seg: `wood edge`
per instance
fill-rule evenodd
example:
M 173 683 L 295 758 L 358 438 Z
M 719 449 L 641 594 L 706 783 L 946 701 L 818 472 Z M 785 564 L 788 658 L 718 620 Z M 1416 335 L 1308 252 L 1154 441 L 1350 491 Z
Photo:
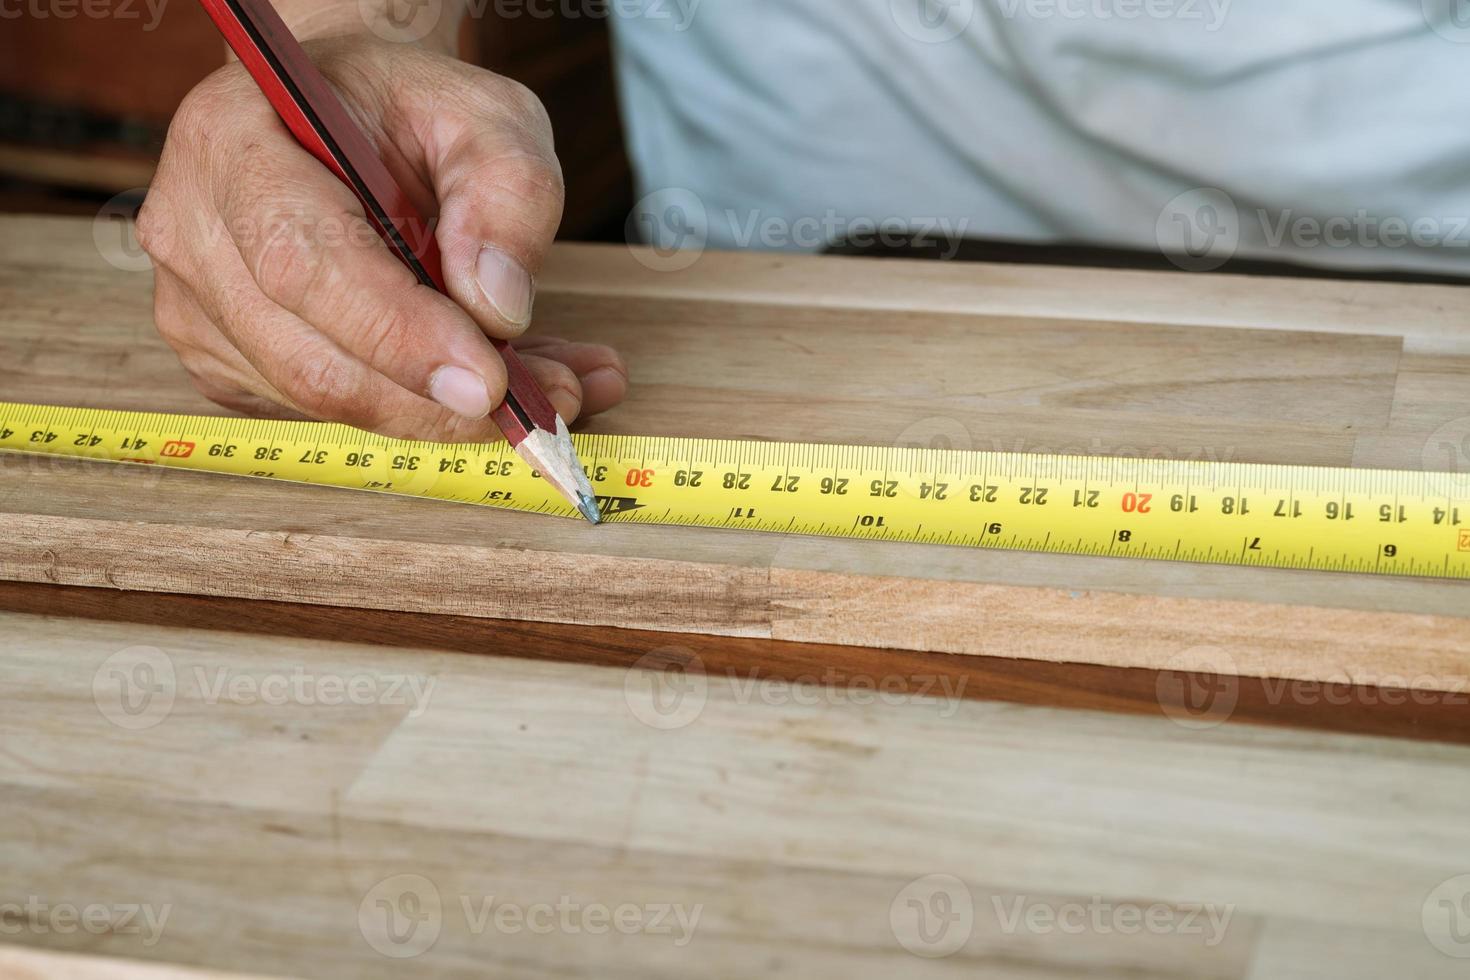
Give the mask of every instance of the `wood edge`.
M 437 547 L 435 569 L 446 569 L 427 582 L 421 543 L 195 528 L 37 515 L 8 515 L 12 530 L 0 544 L 0 577 L 6 580 L 512 620 L 749 638 L 1206 674 L 1451 692 L 1470 691 L 1470 662 L 1462 638 L 1465 621 L 1455 617 L 929 580 L 456 546 Z
M 1378 282 L 1341 282 L 1315 279 L 983 263 L 946 263 L 914 259 L 847 257 L 787 253 L 709 252 L 689 268 L 661 272 L 661 261 L 644 247 L 604 243 L 556 242 L 538 282 L 539 293 L 720 301 L 777 305 L 1057 319 L 1078 322 L 1121 322 L 1403 337 L 1408 350 L 1427 354 L 1469 350 L 1457 311 L 1464 307 L 1470 287 Z M 53 268 L 96 270 L 89 218 L 19 213 L 0 215 L 0 239 L 25 242 L 25 248 L 0 246 L 0 257 L 8 261 L 35 256 L 39 236 Z M 83 262 L 74 260 L 64 247 L 72 237 L 86 249 Z M 1411 316 L 1416 330 L 1408 337 L 1400 326 Z
M 773 639 L 803 642 L 822 639 L 826 622 L 841 622 L 849 644 L 1185 673 L 1459 693 L 1470 691 L 1470 651 L 1464 639 L 1467 622 L 1458 617 L 1227 600 L 888 578 L 862 578 L 818 572 L 772 569 Z
M 1464 350 L 1462 325 L 1452 315 L 1470 297 L 1470 288 L 1445 285 L 1338 281 L 1318 279 L 986 263 L 759 252 L 708 252 L 689 268 L 661 272 L 665 261 L 644 246 L 564 242 L 556 244 L 537 287 L 541 294 L 628 296 L 803 306 L 1154 324 L 1403 337 L 1404 314 L 1413 313 L 1417 332 L 1413 342 L 1439 352 L 1447 345 Z M 1351 289 L 1353 303 L 1344 303 L 1344 289 Z M 1068 289 L 1056 288 L 1064 276 Z
M 511 549 L 215 528 L 8 513 L 8 534 L 0 544 L 0 579 L 136 591 L 178 593 L 463 616 L 760 637 L 769 635 L 767 570 L 650 559 L 579 555 Z M 431 546 L 436 556 L 430 568 L 424 563 L 424 551 Z M 623 615 L 636 608 L 639 617 Z
M 11 980 L 128 980 L 288 980 L 282 976 L 231 973 L 170 963 L 125 959 L 91 953 L 61 952 L 42 948 L 0 944 L 0 975 Z
M 201 630 L 397 650 L 426 651 L 572 665 L 590 669 L 695 671 L 745 685 L 764 680 L 859 698 L 878 690 L 935 698 L 946 704 L 966 700 L 1166 719 L 1191 730 L 1237 724 L 1470 745 L 1470 695 L 1318 685 L 1249 678 L 1223 682 L 1218 677 L 1105 666 L 817 644 L 488 619 L 166 593 L 128 593 L 115 590 L 0 581 L 0 613 L 47 617 L 64 607 L 66 618 L 54 621 L 59 632 L 80 621 Z

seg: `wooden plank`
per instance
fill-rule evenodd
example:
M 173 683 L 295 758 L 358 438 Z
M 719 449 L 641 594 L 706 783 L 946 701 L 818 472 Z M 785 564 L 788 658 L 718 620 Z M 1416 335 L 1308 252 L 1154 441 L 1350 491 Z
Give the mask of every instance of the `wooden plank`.
M 0 946 L 0 974 L 14 980 L 269 980 L 263 975 L 255 974 L 227 973 L 211 970 L 197 970 L 184 967 L 98 956 L 58 953 L 44 949 L 13 946 Z
M 686 687 L 645 672 L 402 648 L 0 613 L 0 740 L 0 903 L 31 895 L 49 905 L 136 902 L 172 910 L 155 944 L 134 933 L 63 934 L 24 914 L 10 942 L 222 969 L 365 978 L 400 974 L 680 977 L 718 962 L 721 975 L 1074 977 L 1078 971 L 1164 977 L 1382 976 L 1459 977 L 1462 967 L 1433 946 L 1423 927 L 1425 897 L 1456 873 L 1467 848 L 1470 748 L 1230 725 L 1197 731 L 1168 721 L 916 696 L 867 704 L 840 690 L 709 675 L 702 686 Z M 932 959 L 905 950 L 907 898 L 932 898 L 938 874 L 969 895 L 951 955 Z M 431 885 L 436 943 L 426 950 L 390 945 L 363 915 Z M 671 933 L 590 934 L 580 909 L 679 906 L 693 924 L 686 944 Z M 517 910 L 565 902 L 579 911 L 541 935 L 477 917 L 489 899 Z M 388 681 L 434 681 L 413 704 L 394 703 Z M 357 683 L 373 696 L 335 705 L 319 695 Z M 1150 908 L 1169 926 L 1124 928 Z M 135 700 L 141 677 L 168 703 Z M 142 661 L 161 668 L 146 678 L 125 668 Z M 1064 930 L 1047 916 L 1082 914 Z
M 955 268 L 941 263 L 891 259 L 792 256 L 788 254 L 709 252 L 676 273 L 649 250 L 568 244 L 555 249 L 541 282 L 545 291 L 595 296 L 647 297 L 778 304 L 806 308 L 861 309 L 1185 325 L 1405 337 L 1414 353 L 1464 352 L 1470 344 L 1455 313 L 1463 303 L 1464 287 L 1195 274 L 974 263 Z
M 680 529 L 599 528 L 452 506 L 183 474 L 9 458 L 0 463 L 0 506 L 10 532 L 0 543 L 0 576 L 13 579 L 538 620 L 1144 667 L 1194 666 L 1214 660 L 1247 675 L 1460 689 L 1470 683 L 1465 584 L 1002 553 Z M 700 276 L 646 275 L 626 249 L 566 248 L 542 295 L 539 323 L 546 332 L 609 341 L 627 351 L 636 386 L 629 404 L 590 424 L 591 431 L 1110 453 L 1413 468 L 1459 463 L 1457 382 L 1470 375 L 1470 352 L 1458 349 L 1439 287 L 1362 287 L 1363 308 L 1347 314 L 1341 300 L 1361 293 L 1344 285 L 1135 275 L 1102 292 L 1092 318 L 1066 319 L 1037 301 L 1027 314 L 961 311 L 987 294 L 995 268 L 833 265 L 840 260 L 707 255 Z M 115 242 L 72 220 L 8 219 L 0 227 L 0 387 L 10 399 L 159 410 L 209 411 L 150 327 L 147 273 L 123 271 Z M 1198 286 L 1205 307 L 1234 312 L 1212 324 L 1150 323 L 1124 317 L 1178 301 L 1181 284 Z M 1071 270 L 1027 270 L 1026 296 L 1078 294 Z M 1280 323 L 1257 321 L 1259 294 L 1281 306 Z M 884 284 L 882 297 L 855 282 L 867 275 Z M 1392 323 L 1369 315 L 1397 303 Z M 893 310 L 904 295 L 915 309 Z
M 629 669 L 655 649 L 661 665 L 722 675 L 746 683 L 767 680 L 793 685 L 869 688 L 881 677 L 890 691 L 1169 718 L 1185 706 L 1184 694 L 1214 690 L 1225 696 L 1198 709 L 1209 722 L 1257 724 L 1470 745 L 1470 692 L 1451 693 L 1386 686 L 1322 685 L 1245 677 L 1224 679 L 1182 673 L 978 656 L 957 656 L 864 647 L 616 629 L 184 595 L 0 582 L 0 610 L 43 615 L 64 608 L 68 617 L 133 624 L 247 632 L 258 637 L 330 640 L 412 649 L 426 646 L 473 655 L 493 650 L 498 656 Z

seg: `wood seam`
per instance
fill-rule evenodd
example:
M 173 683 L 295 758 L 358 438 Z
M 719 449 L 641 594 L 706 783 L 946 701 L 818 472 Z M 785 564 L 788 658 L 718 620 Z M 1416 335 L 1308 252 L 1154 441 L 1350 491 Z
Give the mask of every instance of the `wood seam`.
M 1470 664 L 1462 650 L 1463 620 L 1445 616 L 901 578 L 590 555 L 568 556 L 522 549 L 434 546 L 435 566 L 454 571 L 427 584 L 413 560 L 426 545 L 396 541 L 10 514 L 10 532 L 0 546 L 0 578 L 152 592 L 178 592 L 417 612 L 796 641 L 1112 666 L 1457 691 L 1470 690 Z

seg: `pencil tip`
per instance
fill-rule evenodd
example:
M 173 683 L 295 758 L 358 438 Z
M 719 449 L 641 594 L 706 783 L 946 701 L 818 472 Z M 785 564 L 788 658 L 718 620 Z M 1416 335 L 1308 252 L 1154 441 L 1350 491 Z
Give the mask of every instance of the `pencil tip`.
M 603 522 L 596 499 L 586 494 L 579 494 L 578 503 L 578 509 L 590 524 L 597 525 Z

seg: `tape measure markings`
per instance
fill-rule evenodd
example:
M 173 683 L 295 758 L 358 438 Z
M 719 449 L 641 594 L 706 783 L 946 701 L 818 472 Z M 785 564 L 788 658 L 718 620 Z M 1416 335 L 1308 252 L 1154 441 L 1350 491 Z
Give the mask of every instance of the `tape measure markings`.
M 1068 554 L 1470 579 L 1470 475 L 1268 465 L 653 437 L 579 436 L 576 443 L 611 522 L 721 528 Z M 505 445 L 451 446 L 392 440 L 336 425 L 168 415 L 0 403 L 0 450 L 36 455 L 132 462 L 430 498 L 570 517 L 574 512 Z

